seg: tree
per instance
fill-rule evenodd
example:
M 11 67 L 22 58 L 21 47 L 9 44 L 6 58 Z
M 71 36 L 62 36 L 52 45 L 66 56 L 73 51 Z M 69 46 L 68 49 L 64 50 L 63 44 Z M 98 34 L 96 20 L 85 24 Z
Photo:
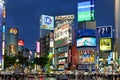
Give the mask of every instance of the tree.
M 28 57 L 24 57 L 23 54 L 24 53 L 20 53 L 14 57 L 19 60 L 18 64 L 21 64 L 23 67 L 23 64 L 27 66 L 29 66 Z
M 42 69 L 43 68 L 44 68 L 47 63 L 49 62 L 49 58 L 45 56 L 46 57 L 41 57 L 37 58 L 39 57 L 34 58 L 34 60 L 35 64 L 40 65 Z
M 6 53 L 4 56 L 4 66 L 5 70 L 6 68 L 11 66 L 15 64 L 16 60 L 14 56 L 8 56 Z

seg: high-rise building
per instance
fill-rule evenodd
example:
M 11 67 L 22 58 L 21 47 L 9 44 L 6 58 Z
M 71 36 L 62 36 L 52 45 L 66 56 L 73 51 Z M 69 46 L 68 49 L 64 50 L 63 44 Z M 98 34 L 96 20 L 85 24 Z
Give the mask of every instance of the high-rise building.
M 69 54 L 69 50 L 71 50 L 69 48 L 72 44 L 72 29 L 74 21 L 74 15 L 63 15 L 61 16 L 55 16 L 55 26 L 56 26 L 54 30 L 54 41 L 55 55 L 54 54 L 55 58 L 54 63 L 55 63 L 54 68 L 60 71 L 64 71 L 65 68 L 69 69 L 67 68 L 69 67 L 68 64 L 72 61 L 67 59 L 72 56 L 68 56 L 71 55 L 71 51 Z
M 5 16 L 6 18 L 5 9 L 5 4 L 4 0 L 0 0 L 0 69 L 4 69 L 4 56 L 3 58 L 5 51 Z
M 50 41 L 50 37 L 49 36 L 51 35 L 47 34 L 45 36 L 41 38 L 40 43 L 41 43 L 40 48 L 40 57 L 47 55 L 48 55 L 49 51 L 50 46 L 49 48 Z
M 17 54 L 18 54 L 18 29 L 16 28 L 9 28 L 8 30 L 7 41 L 7 45 L 6 43 L 7 47 L 7 55 L 14 56 Z

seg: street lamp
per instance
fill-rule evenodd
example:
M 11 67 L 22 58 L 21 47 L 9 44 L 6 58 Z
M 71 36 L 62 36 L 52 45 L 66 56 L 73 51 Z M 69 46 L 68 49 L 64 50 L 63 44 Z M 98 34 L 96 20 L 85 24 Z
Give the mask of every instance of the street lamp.
M 19 61 L 19 59 L 16 59 L 16 63 L 20 62 Z
M 16 68 L 15 72 L 18 72 L 18 65 L 19 59 L 16 59 Z

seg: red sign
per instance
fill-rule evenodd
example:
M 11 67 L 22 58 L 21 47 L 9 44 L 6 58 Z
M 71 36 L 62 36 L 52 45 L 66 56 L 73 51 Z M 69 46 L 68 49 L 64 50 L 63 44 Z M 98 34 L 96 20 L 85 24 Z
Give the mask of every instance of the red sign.
M 20 46 L 24 46 L 24 40 L 20 39 L 19 41 L 18 39 L 18 45 Z

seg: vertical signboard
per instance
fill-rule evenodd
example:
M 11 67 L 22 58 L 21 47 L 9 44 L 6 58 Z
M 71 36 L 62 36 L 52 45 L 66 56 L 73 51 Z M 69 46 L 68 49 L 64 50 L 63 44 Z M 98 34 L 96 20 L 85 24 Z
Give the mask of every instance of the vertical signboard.
M 88 0 L 90 1 L 80 2 L 78 4 L 78 22 L 85 21 L 95 20 L 94 19 L 94 0 Z
M 40 41 L 37 41 L 36 44 L 36 52 L 38 53 L 40 53 Z M 39 54 L 39 55 L 40 55 L 41 54 Z
M 57 16 L 55 17 L 56 25 L 55 24 L 56 27 L 54 31 L 54 37 L 55 43 L 55 47 L 59 47 L 62 46 L 67 45 L 72 42 L 72 29 L 74 17 L 74 15 L 65 15 L 63 16 Z

